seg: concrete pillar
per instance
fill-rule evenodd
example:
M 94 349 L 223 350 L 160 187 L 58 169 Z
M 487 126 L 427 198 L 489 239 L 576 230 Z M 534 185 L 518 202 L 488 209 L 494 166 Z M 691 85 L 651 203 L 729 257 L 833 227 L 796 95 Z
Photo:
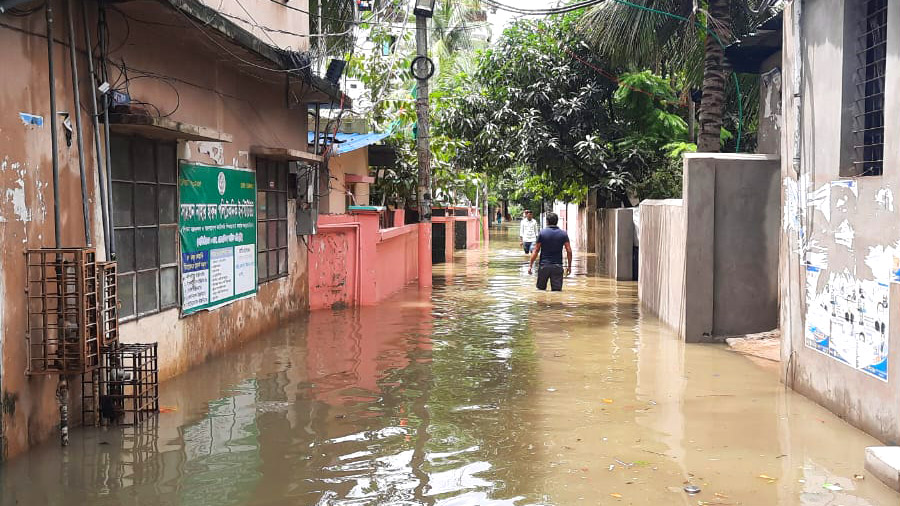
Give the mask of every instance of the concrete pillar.
M 714 258 L 716 187 L 716 160 L 711 158 L 684 158 L 684 171 L 685 231 L 686 243 L 684 290 L 684 337 L 687 342 L 706 342 L 711 340 L 713 330 Z
M 612 224 L 614 228 L 612 232 L 614 258 L 610 260 L 612 271 L 609 276 L 619 281 L 629 281 L 634 280 L 633 269 L 634 226 L 632 209 L 629 208 L 625 209 L 618 209 L 612 210 Z
M 360 285 L 360 305 L 374 305 L 377 301 L 376 281 L 377 277 L 377 250 L 379 223 L 379 212 L 374 210 L 358 210 L 353 212 L 360 224 L 359 231 L 359 254 L 360 275 L 357 281 Z

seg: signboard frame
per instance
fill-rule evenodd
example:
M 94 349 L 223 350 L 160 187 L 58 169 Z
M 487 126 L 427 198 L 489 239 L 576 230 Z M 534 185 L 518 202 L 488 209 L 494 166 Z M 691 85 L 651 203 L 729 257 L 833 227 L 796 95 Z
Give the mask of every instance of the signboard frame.
M 206 310 L 213 310 L 241 299 L 255 296 L 258 290 L 257 241 L 257 198 L 256 175 L 255 170 L 226 166 L 219 166 L 179 160 L 178 169 L 178 189 L 179 217 L 178 221 L 180 293 L 181 297 L 180 309 L 182 317 Z

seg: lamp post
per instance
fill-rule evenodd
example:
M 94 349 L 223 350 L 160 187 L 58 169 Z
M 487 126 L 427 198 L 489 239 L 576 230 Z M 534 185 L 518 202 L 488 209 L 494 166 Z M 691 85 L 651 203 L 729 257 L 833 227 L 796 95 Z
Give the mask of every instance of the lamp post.
M 412 71 L 417 81 L 416 108 L 418 121 L 417 136 L 418 182 L 417 200 L 419 217 L 418 236 L 418 286 L 422 288 L 431 286 L 432 278 L 431 237 L 431 208 L 432 204 L 431 187 L 430 119 L 429 114 L 429 91 L 428 80 L 435 71 L 434 63 L 428 58 L 428 45 L 427 22 L 433 15 L 436 0 L 415 0 L 414 13 L 416 17 L 416 47 L 417 55 L 412 64 Z

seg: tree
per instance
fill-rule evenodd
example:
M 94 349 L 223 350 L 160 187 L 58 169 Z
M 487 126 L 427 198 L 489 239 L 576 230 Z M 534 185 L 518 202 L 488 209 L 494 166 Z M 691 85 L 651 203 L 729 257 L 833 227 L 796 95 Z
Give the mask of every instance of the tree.
M 373 104 L 366 117 L 376 130 L 391 133 L 386 142 L 394 148 L 399 156 L 397 166 L 380 172 L 372 190 L 373 198 L 385 203 L 414 202 L 417 162 L 415 153 L 416 117 L 414 105 L 415 83 L 408 70 L 414 54 L 412 40 L 414 33 L 410 13 L 411 0 L 386 0 L 376 5 L 376 11 L 390 8 L 391 23 L 379 23 L 377 18 L 362 26 L 368 30 L 368 39 L 377 47 L 389 42 L 393 49 L 391 55 L 377 51 L 360 54 L 351 59 L 348 73 L 362 80 L 365 85 L 368 101 Z M 458 75 L 470 65 L 474 44 L 467 21 L 478 16 L 480 5 L 479 0 L 465 0 L 461 2 L 439 2 L 430 26 L 430 40 L 437 70 L 433 80 L 437 85 L 430 92 L 433 114 L 440 114 L 448 90 L 456 86 Z M 461 169 L 455 161 L 459 156 L 460 141 L 432 128 L 431 135 L 432 167 L 435 204 L 474 202 L 485 179 L 479 174 Z
M 740 33 L 746 33 L 760 17 L 768 15 L 768 9 L 753 10 L 745 0 L 636 0 L 625 2 L 618 0 L 608 0 L 589 9 L 579 25 L 581 31 L 598 51 L 609 56 L 612 62 L 632 68 L 651 68 L 663 75 L 682 74 L 688 87 L 702 84 L 702 96 L 699 113 L 700 123 L 699 147 L 701 151 L 719 151 L 721 131 L 727 98 L 727 72 L 722 45 L 731 41 L 736 27 Z M 763 0 L 766 5 L 772 4 Z
M 686 140 L 685 110 L 668 81 L 648 71 L 622 74 L 606 60 L 571 36 L 579 15 L 572 15 L 540 21 L 519 21 L 505 31 L 495 47 L 481 54 L 474 74 L 461 77 L 450 103 L 445 105 L 438 116 L 437 127 L 446 133 L 465 140 L 458 163 L 493 176 L 512 177 L 523 191 L 520 197 L 580 201 L 590 188 L 601 189 L 615 203 L 630 205 L 633 198 L 641 198 L 643 189 L 655 171 L 671 164 L 666 156 L 669 144 Z M 529 168 L 524 177 L 517 168 Z

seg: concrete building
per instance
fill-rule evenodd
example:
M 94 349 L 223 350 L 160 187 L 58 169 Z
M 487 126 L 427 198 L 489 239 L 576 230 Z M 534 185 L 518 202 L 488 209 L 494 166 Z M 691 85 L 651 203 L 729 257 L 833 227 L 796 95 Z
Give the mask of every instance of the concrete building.
M 783 204 L 780 270 L 783 382 L 886 443 L 900 442 L 900 323 L 898 311 L 900 256 L 900 222 L 894 197 L 900 189 L 900 134 L 900 96 L 891 85 L 900 69 L 900 0 L 808 0 L 786 4 L 783 69 L 784 117 L 781 165 Z
M 308 309 L 307 246 L 297 232 L 297 215 L 308 220 L 316 197 L 307 184 L 323 158 L 307 152 L 307 104 L 341 101 L 340 90 L 309 72 L 307 0 L 295 0 L 287 4 L 265 0 L 173 0 L 106 3 L 51 0 L 53 77 L 49 73 L 45 10 L 35 2 L 1 2 L 15 9 L 0 12 L 0 68 L 0 180 L 5 192 L 0 197 L 0 239 L 5 246 L 0 256 L 0 368 L 2 457 L 11 457 L 54 435 L 59 423 L 56 375 L 30 375 L 26 339 L 32 310 L 22 289 L 26 286 L 25 250 L 51 247 L 96 248 L 97 260 L 117 260 L 119 340 L 124 343 L 158 343 L 160 380 L 175 374 Z M 217 205 L 185 201 L 200 183 L 189 171 L 218 174 L 221 210 L 247 212 L 253 232 L 226 236 L 244 242 L 225 257 L 186 250 L 189 237 L 181 224 L 198 208 L 211 209 Z M 71 424 L 80 424 L 81 377 L 69 376 Z M 208 269 L 189 279 L 185 261 L 194 253 Z M 231 178 L 251 197 L 225 204 L 226 192 L 238 191 Z M 198 296 L 195 280 L 227 280 L 220 287 L 204 283 Z M 92 113 L 93 95 L 98 87 L 99 113 Z M 54 184 L 54 154 L 58 154 L 58 185 Z M 54 116 L 60 121 L 55 133 L 50 122 Z M 105 115 L 104 96 L 113 100 Z M 60 232 L 59 244 L 54 240 L 56 223 Z

